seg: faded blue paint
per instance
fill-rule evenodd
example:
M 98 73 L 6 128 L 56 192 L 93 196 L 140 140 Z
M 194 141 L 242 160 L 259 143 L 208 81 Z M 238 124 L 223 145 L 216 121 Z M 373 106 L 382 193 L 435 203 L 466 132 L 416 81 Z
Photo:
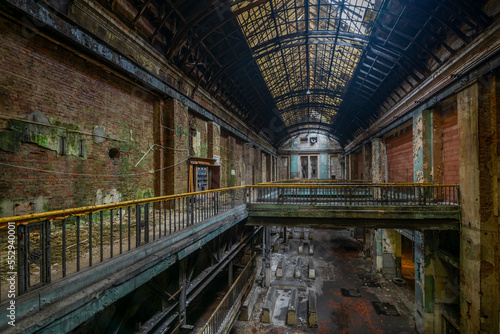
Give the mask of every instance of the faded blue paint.
M 291 178 L 294 178 L 299 177 L 299 157 L 297 154 L 293 154 L 292 156 L 291 154 L 290 170 L 291 174 Z
M 328 171 L 328 158 L 329 158 L 327 153 L 321 153 L 319 157 L 319 163 L 320 171 L 319 178 L 322 179 L 327 179 L 329 178 Z
M 413 166 L 414 182 L 432 182 L 432 130 L 432 115 L 430 110 L 424 110 L 416 113 L 413 118 Z

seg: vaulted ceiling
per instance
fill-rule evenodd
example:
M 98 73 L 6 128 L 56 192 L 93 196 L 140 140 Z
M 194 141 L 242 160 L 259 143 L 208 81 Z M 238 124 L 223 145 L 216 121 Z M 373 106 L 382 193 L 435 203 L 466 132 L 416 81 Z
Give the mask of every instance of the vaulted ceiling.
M 344 144 L 360 133 L 389 108 L 413 90 L 432 73 L 464 47 L 490 24 L 490 18 L 480 9 L 486 1 L 480 0 L 98 0 L 127 25 L 138 32 L 165 55 L 167 61 L 172 62 L 195 82 L 195 89 L 202 88 L 220 101 L 232 112 L 268 141 L 277 146 L 285 139 L 305 131 L 328 134 L 337 138 Z

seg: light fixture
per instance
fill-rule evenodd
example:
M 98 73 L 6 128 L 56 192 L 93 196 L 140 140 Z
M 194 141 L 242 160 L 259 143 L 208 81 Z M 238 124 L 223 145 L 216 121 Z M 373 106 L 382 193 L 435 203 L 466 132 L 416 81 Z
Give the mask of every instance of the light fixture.
M 311 93 L 309 89 L 308 89 L 306 93 L 307 95 L 311 95 Z

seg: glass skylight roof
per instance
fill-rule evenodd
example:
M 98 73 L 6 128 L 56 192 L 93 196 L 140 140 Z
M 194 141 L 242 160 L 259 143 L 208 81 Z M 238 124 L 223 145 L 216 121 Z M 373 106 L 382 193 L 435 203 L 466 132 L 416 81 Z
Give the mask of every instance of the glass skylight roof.
M 287 126 L 305 122 L 317 122 L 332 124 L 340 104 L 367 42 L 371 24 L 375 18 L 375 0 L 269 0 L 237 15 L 237 19 L 251 49 L 266 83 Z M 233 2 L 232 8 L 233 13 L 258 1 L 238 1 Z

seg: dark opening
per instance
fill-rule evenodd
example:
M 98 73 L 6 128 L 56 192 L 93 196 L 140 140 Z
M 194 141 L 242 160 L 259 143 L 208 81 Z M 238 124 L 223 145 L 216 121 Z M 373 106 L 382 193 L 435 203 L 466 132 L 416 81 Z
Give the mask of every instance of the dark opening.
M 111 148 L 109 151 L 109 157 L 114 160 L 119 159 L 120 157 L 120 151 L 116 148 Z

